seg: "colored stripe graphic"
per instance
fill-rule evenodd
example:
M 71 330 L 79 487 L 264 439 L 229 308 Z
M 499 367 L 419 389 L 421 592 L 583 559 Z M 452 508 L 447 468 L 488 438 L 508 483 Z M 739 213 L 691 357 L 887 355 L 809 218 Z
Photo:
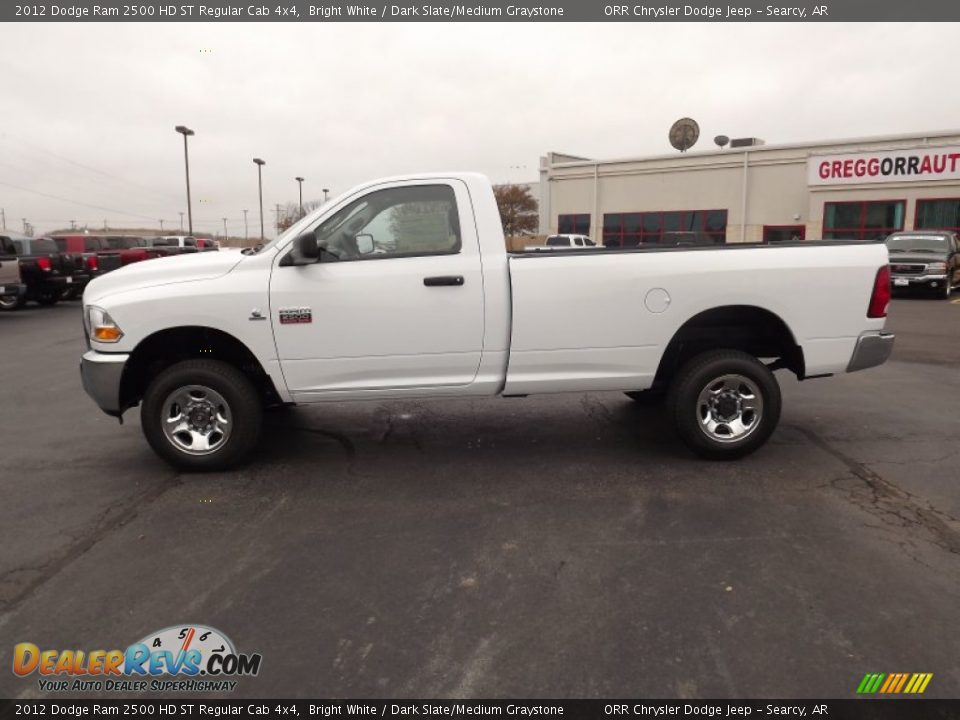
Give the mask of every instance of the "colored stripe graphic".
M 855 690 L 857 694 L 872 694 L 876 693 L 885 694 L 923 694 L 933 677 L 933 673 L 866 673 Z

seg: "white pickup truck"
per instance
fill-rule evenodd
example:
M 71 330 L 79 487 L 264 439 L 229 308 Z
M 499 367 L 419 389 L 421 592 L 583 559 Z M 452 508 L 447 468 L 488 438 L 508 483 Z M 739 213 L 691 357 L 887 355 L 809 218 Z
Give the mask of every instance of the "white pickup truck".
M 884 363 L 892 350 L 893 336 L 882 332 L 890 291 L 887 250 L 882 243 L 844 242 L 591 250 L 508 255 L 490 182 L 479 174 L 455 173 L 390 178 L 359 186 L 304 218 L 275 240 L 255 250 L 171 257 L 131 265 L 90 282 L 83 296 L 83 314 L 89 349 L 81 359 L 82 384 L 103 411 L 115 416 L 140 403 L 143 432 L 156 453 L 177 467 L 197 470 L 225 468 L 242 461 L 257 444 L 265 405 L 418 397 L 521 396 L 534 393 L 625 391 L 634 398 L 663 393 L 672 422 L 692 451 L 709 458 L 740 457 L 765 443 L 777 425 L 782 401 L 773 370 L 788 369 L 803 379 L 863 369 Z

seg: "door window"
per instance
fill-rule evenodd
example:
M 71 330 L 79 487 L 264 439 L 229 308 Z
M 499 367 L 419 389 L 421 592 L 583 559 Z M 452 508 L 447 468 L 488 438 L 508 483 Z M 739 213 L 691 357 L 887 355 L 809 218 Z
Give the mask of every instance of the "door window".
M 325 252 L 324 260 L 336 260 L 343 261 L 450 254 L 457 254 L 462 246 L 458 211 L 453 189 L 446 185 L 420 185 L 385 189 L 368 194 L 344 207 L 315 229 L 319 247 Z

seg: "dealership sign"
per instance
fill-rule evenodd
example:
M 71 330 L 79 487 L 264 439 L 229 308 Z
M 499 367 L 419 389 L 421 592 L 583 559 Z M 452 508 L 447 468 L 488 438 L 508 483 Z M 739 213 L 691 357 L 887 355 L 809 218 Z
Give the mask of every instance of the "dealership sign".
M 851 153 L 831 155 L 816 155 L 808 158 L 808 185 L 823 185 L 855 184 L 942 180 L 960 180 L 960 146 L 929 147 L 876 152 Z

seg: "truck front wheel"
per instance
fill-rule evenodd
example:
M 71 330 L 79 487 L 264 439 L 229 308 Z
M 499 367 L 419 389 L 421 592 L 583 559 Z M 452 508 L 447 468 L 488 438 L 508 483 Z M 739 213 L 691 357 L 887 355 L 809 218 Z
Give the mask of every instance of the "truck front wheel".
M 708 459 L 734 459 L 751 453 L 766 442 L 778 424 L 781 408 L 781 395 L 778 383 L 772 372 L 756 358 L 746 353 L 733 350 L 715 350 L 698 355 L 684 365 L 671 383 L 667 404 L 668 412 L 681 438 L 697 454 Z
M 154 378 L 144 394 L 141 410 L 141 423 L 146 439 L 157 454 L 178 469 L 197 471 L 222 470 L 240 463 L 255 446 L 259 438 L 262 421 L 262 403 L 254 386 L 243 373 L 231 365 L 215 360 L 200 359 L 183 361 L 168 367 Z

